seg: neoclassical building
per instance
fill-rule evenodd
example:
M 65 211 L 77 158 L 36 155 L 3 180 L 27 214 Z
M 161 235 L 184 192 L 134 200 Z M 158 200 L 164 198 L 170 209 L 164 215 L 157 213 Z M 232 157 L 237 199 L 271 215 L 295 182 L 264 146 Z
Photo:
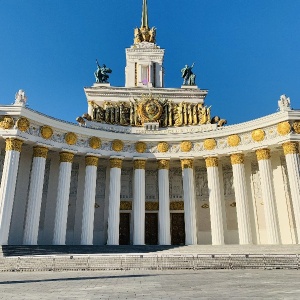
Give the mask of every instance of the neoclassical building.
M 280 96 L 278 112 L 261 118 L 240 124 L 224 126 L 227 122 L 219 117 L 211 117 L 210 107 L 204 104 L 208 91 L 197 88 L 191 67 L 187 66 L 182 70 L 184 84 L 179 88 L 165 88 L 163 67 L 164 51 L 156 43 L 156 29 L 148 26 L 147 1 L 143 0 L 142 27 L 134 29 L 134 43 L 126 52 L 125 87 L 114 87 L 108 83 L 109 69 L 98 65 L 93 86 L 85 88 L 88 106 L 87 113 L 77 119 L 77 123 L 69 123 L 49 117 L 26 107 L 26 97 L 24 91 L 20 90 L 13 105 L 0 105 L 0 169 L 1 177 L 0 200 L 0 245 L 108 245 L 131 244 L 135 245 L 154 244 L 162 245 L 223 244 L 298 244 L 300 237 L 300 188 L 299 167 L 300 111 L 291 109 L 289 97 Z

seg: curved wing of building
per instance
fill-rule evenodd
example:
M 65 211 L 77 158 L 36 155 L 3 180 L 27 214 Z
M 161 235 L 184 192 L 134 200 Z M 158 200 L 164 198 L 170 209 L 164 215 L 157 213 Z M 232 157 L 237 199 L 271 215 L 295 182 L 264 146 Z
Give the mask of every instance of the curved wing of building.
M 1 176 L 0 201 L 0 244 L 52 245 L 79 244 L 83 245 L 156 244 L 162 245 L 223 244 L 298 244 L 300 233 L 300 188 L 299 167 L 300 111 L 291 109 L 289 98 L 283 95 L 278 102 L 279 109 L 276 113 L 249 122 L 226 126 L 226 120 L 218 116 L 211 118 L 211 106 L 204 104 L 208 91 L 197 88 L 193 65 L 187 65 L 181 70 L 183 83 L 182 88 L 164 88 L 163 50 L 156 43 L 156 28 L 148 25 L 148 3 L 144 0 L 141 27 L 134 30 L 134 43 L 126 52 L 125 87 L 110 86 L 109 79 L 110 69 L 97 63 L 94 86 L 84 88 L 88 105 L 87 112 L 77 119 L 77 123 L 69 123 L 49 117 L 26 107 L 26 94 L 21 90 L 17 93 L 15 103 L 9 106 L 0 106 L 0 168 Z

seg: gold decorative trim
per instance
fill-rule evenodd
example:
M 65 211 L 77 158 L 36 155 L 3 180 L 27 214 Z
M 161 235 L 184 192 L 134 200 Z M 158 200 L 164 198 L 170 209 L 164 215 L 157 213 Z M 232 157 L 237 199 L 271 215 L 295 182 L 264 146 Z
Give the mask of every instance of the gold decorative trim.
M 145 204 L 145 210 L 148 211 L 155 211 L 159 210 L 159 202 L 151 202 L 147 201 Z
M 21 152 L 21 150 L 23 142 L 22 140 L 12 138 L 8 138 L 4 141 L 6 141 L 6 149 L 4 150 L 9 151 L 16 151 Z
M 89 146 L 93 149 L 99 149 L 101 146 L 101 139 L 97 137 L 94 136 L 90 138 L 89 141 Z
M 295 132 L 295 133 L 300 134 L 300 122 L 299 121 L 295 121 L 292 126 Z
M 110 164 L 110 168 L 120 168 L 121 170 L 122 166 L 122 159 L 118 158 L 110 158 L 109 160 Z
M 116 141 L 115 139 L 112 143 L 112 150 L 117 151 L 115 152 L 119 152 L 123 150 L 124 144 L 121 140 L 116 139 Z
M 145 171 L 146 161 L 147 160 L 142 159 L 138 159 L 134 160 L 134 169 L 144 169 Z
M 120 204 L 120 210 L 132 210 L 132 202 L 130 201 L 121 201 Z
M 143 153 L 145 152 L 147 148 L 146 143 L 142 142 L 138 142 L 135 144 L 135 148 L 138 153 Z
M 174 210 L 172 211 L 177 210 L 177 211 L 180 210 L 184 210 L 184 202 L 182 201 L 173 201 L 171 202 L 170 203 L 170 210 Z
M 206 159 L 205 157 L 206 167 L 206 168 L 213 167 L 218 167 L 218 157 L 207 157 Z
M 193 159 L 181 159 L 181 165 L 182 169 L 193 168 L 193 163 L 194 163 Z
M 205 140 L 203 145 L 205 150 L 211 150 L 215 149 L 215 148 L 217 144 L 215 139 L 208 139 L 206 140 Z
M 227 141 L 228 145 L 231 147 L 235 147 L 239 145 L 241 140 L 239 136 L 237 135 L 230 135 L 232 136 L 228 136 Z
M 97 168 L 98 164 L 99 158 L 95 156 L 86 156 L 85 159 L 85 165 L 88 166 L 96 166 Z
M 260 160 L 263 160 L 270 159 L 271 155 L 270 154 L 270 149 L 265 148 L 263 149 L 256 150 L 256 154 L 258 162 Z
M 39 157 L 46 158 L 48 153 L 48 151 L 49 149 L 45 147 L 40 146 L 37 146 L 33 147 L 33 157 Z
M 298 143 L 294 142 L 287 142 L 282 145 L 283 147 L 284 153 L 285 155 L 290 154 L 295 154 L 299 153 L 298 147 Z
M 181 142 L 181 146 L 180 144 L 181 150 L 183 152 L 190 152 L 192 148 L 192 143 L 189 141 L 185 141 Z
M 260 129 L 258 129 L 254 130 L 251 134 L 252 138 L 255 142 L 259 142 L 264 140 L 265 136 L 265 134 L 264 130 Z
M 14 124 L 14 121 L 12 117 L 8 116 L 1 116 L 0 119 L 0 126 L 1 128 L 6 130 L 9 129 L 13 128 Z
M 40 129 L 40 133 L 43 138 L 47 140 L 51 138 L 53 134 L 53 131 L 51 127 L 46 125 L 42 126 Z
M 157 147 L 158 151 L 162 153 L 164 153 L 168 151 L 169 150 L 169 146 L 168 143 L 164 142 L 160 142 Z
M 23 132 L 27 131 L 30 125 L 30 124 L 29 120 L 25 117 L 22 117 L 18 119 L 16 123 L 17 128 L 21 131 Z
M 206 203 L 202 205 L 201 208 L 206 209 L 210 208 L 209 207 L 209 204 Z
M 59 153 L 60 157 L 60 161 L 61 163 L 64 162 L 72 163 L 73 162 L 74 154 L 69 152 L 61 152 Z
M 239 164 L 244 164 L 244 154 L 240 153 L 236 154 L 232 154 L 230 157 L 231 159 L 231 163 L 232 165 Z
M 277 131 L 280 135 L 284 136 L 282 135 L 286 135 L 289 134 L 291 130 L 291 126 L 289 122 L 287 121 L 283 122 L 282 122 L 277 125 Z
M 66 132 L 65 139 L 66 143 L 69 145 L 75 145 L 77 141 L 77 136 L 76 134 L 72 132 L 68 132 L 67 134 Z
M 169 170 L 170 166 L 170 162 L 169 160 L 161 159 L 162 160 L 158 160 L 158 168 L 159 170 L 164 169 Z

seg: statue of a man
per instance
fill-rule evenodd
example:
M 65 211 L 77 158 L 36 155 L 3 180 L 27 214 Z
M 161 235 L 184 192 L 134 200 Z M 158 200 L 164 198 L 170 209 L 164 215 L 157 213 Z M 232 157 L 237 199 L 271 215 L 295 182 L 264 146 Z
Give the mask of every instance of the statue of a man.
M 109 67 L 108 69 L 104 63 L 102 67 L 99 64 L 97 59 L 96 58 L 97 69 L 94 73 L 95 77 L 97 83 L 108 83 L 108 79 L 109 77 L 108 73 L 112 73 L 112 71 Z
M 184 78 L 183 85 L 195 85 L 195 79 L 196 75 L 192 72 L 192 68 L 193 68 L 195 63 L 193 63 L 192 66 L 184 65 L 186 66 L 182 69 L 181 70 L 183 80 Z

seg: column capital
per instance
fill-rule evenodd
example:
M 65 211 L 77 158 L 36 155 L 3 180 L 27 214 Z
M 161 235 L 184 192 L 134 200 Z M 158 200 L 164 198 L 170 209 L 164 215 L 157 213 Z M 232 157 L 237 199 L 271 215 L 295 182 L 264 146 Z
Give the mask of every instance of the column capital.
M 194 163 L 193 159 L 189 159 L 189 158 L 187 159 L 181 159 L 181 165 L 182 169 L 193 168 L 193 163 Z
M 205 158 L 206 168 L 213 167 L 218 167 L 218 157 L 207 157 Z
M 134 158 L 134 169 L 145 169 L 146 165 L 146 159 L 140 158 Z
M 236 154 L 231 154 L 230 159 L 231 157 L 231 163 L 232 165 L 239 164 L 244 164 L 244 154 L 240 153 L 234 153 Z
M 158 165 L 158 169 L 160 170 L 165 169 L 165 170 L 169 170 L 170 166 L 170 160 L 168 159 L 160 159 L 157 161 Z
M 122 158 L 112 157 L 109 159 L 110 167 L 111 168 L 120 168 L 121 170 L 122 166 L 122 160 L 123 160 Z
M 98 165 L 99 158 L 97 156 L 87 155 L 85 158 L 85 165 L 88 166 L 93 166 L 97 167 Z
M 37 146 L 33 147 L 33 157 L 39 157 L 46 158 L 48 153 L 48 150 L 50 150 L 46 147 L 40 146 Z
M 6 141 L 6 149 L 4 150 L 9 151 L 16 151 L 21 152 L 21 149 L 23 142 L 22 140 L 14 138 L 8 138 L 4 141 Z
M 295 154 L 299 153 L 298 144 L 297 142 L 287 142 L 282 144 L 284 152 L 285 155 L 290 154 Z
M 264 149 L 260 149 L 256 150 L 256 154 L 258 162 L 260 160 L 267 160 L 271 158 L 270 149 L 266 148 L 262 148 Z
M 75 153 L 65 152 L 61 152 L 59 153 L 60 157 L 60 162 L 66 162 L 71 163 L 73 162 L 74 154 Z

